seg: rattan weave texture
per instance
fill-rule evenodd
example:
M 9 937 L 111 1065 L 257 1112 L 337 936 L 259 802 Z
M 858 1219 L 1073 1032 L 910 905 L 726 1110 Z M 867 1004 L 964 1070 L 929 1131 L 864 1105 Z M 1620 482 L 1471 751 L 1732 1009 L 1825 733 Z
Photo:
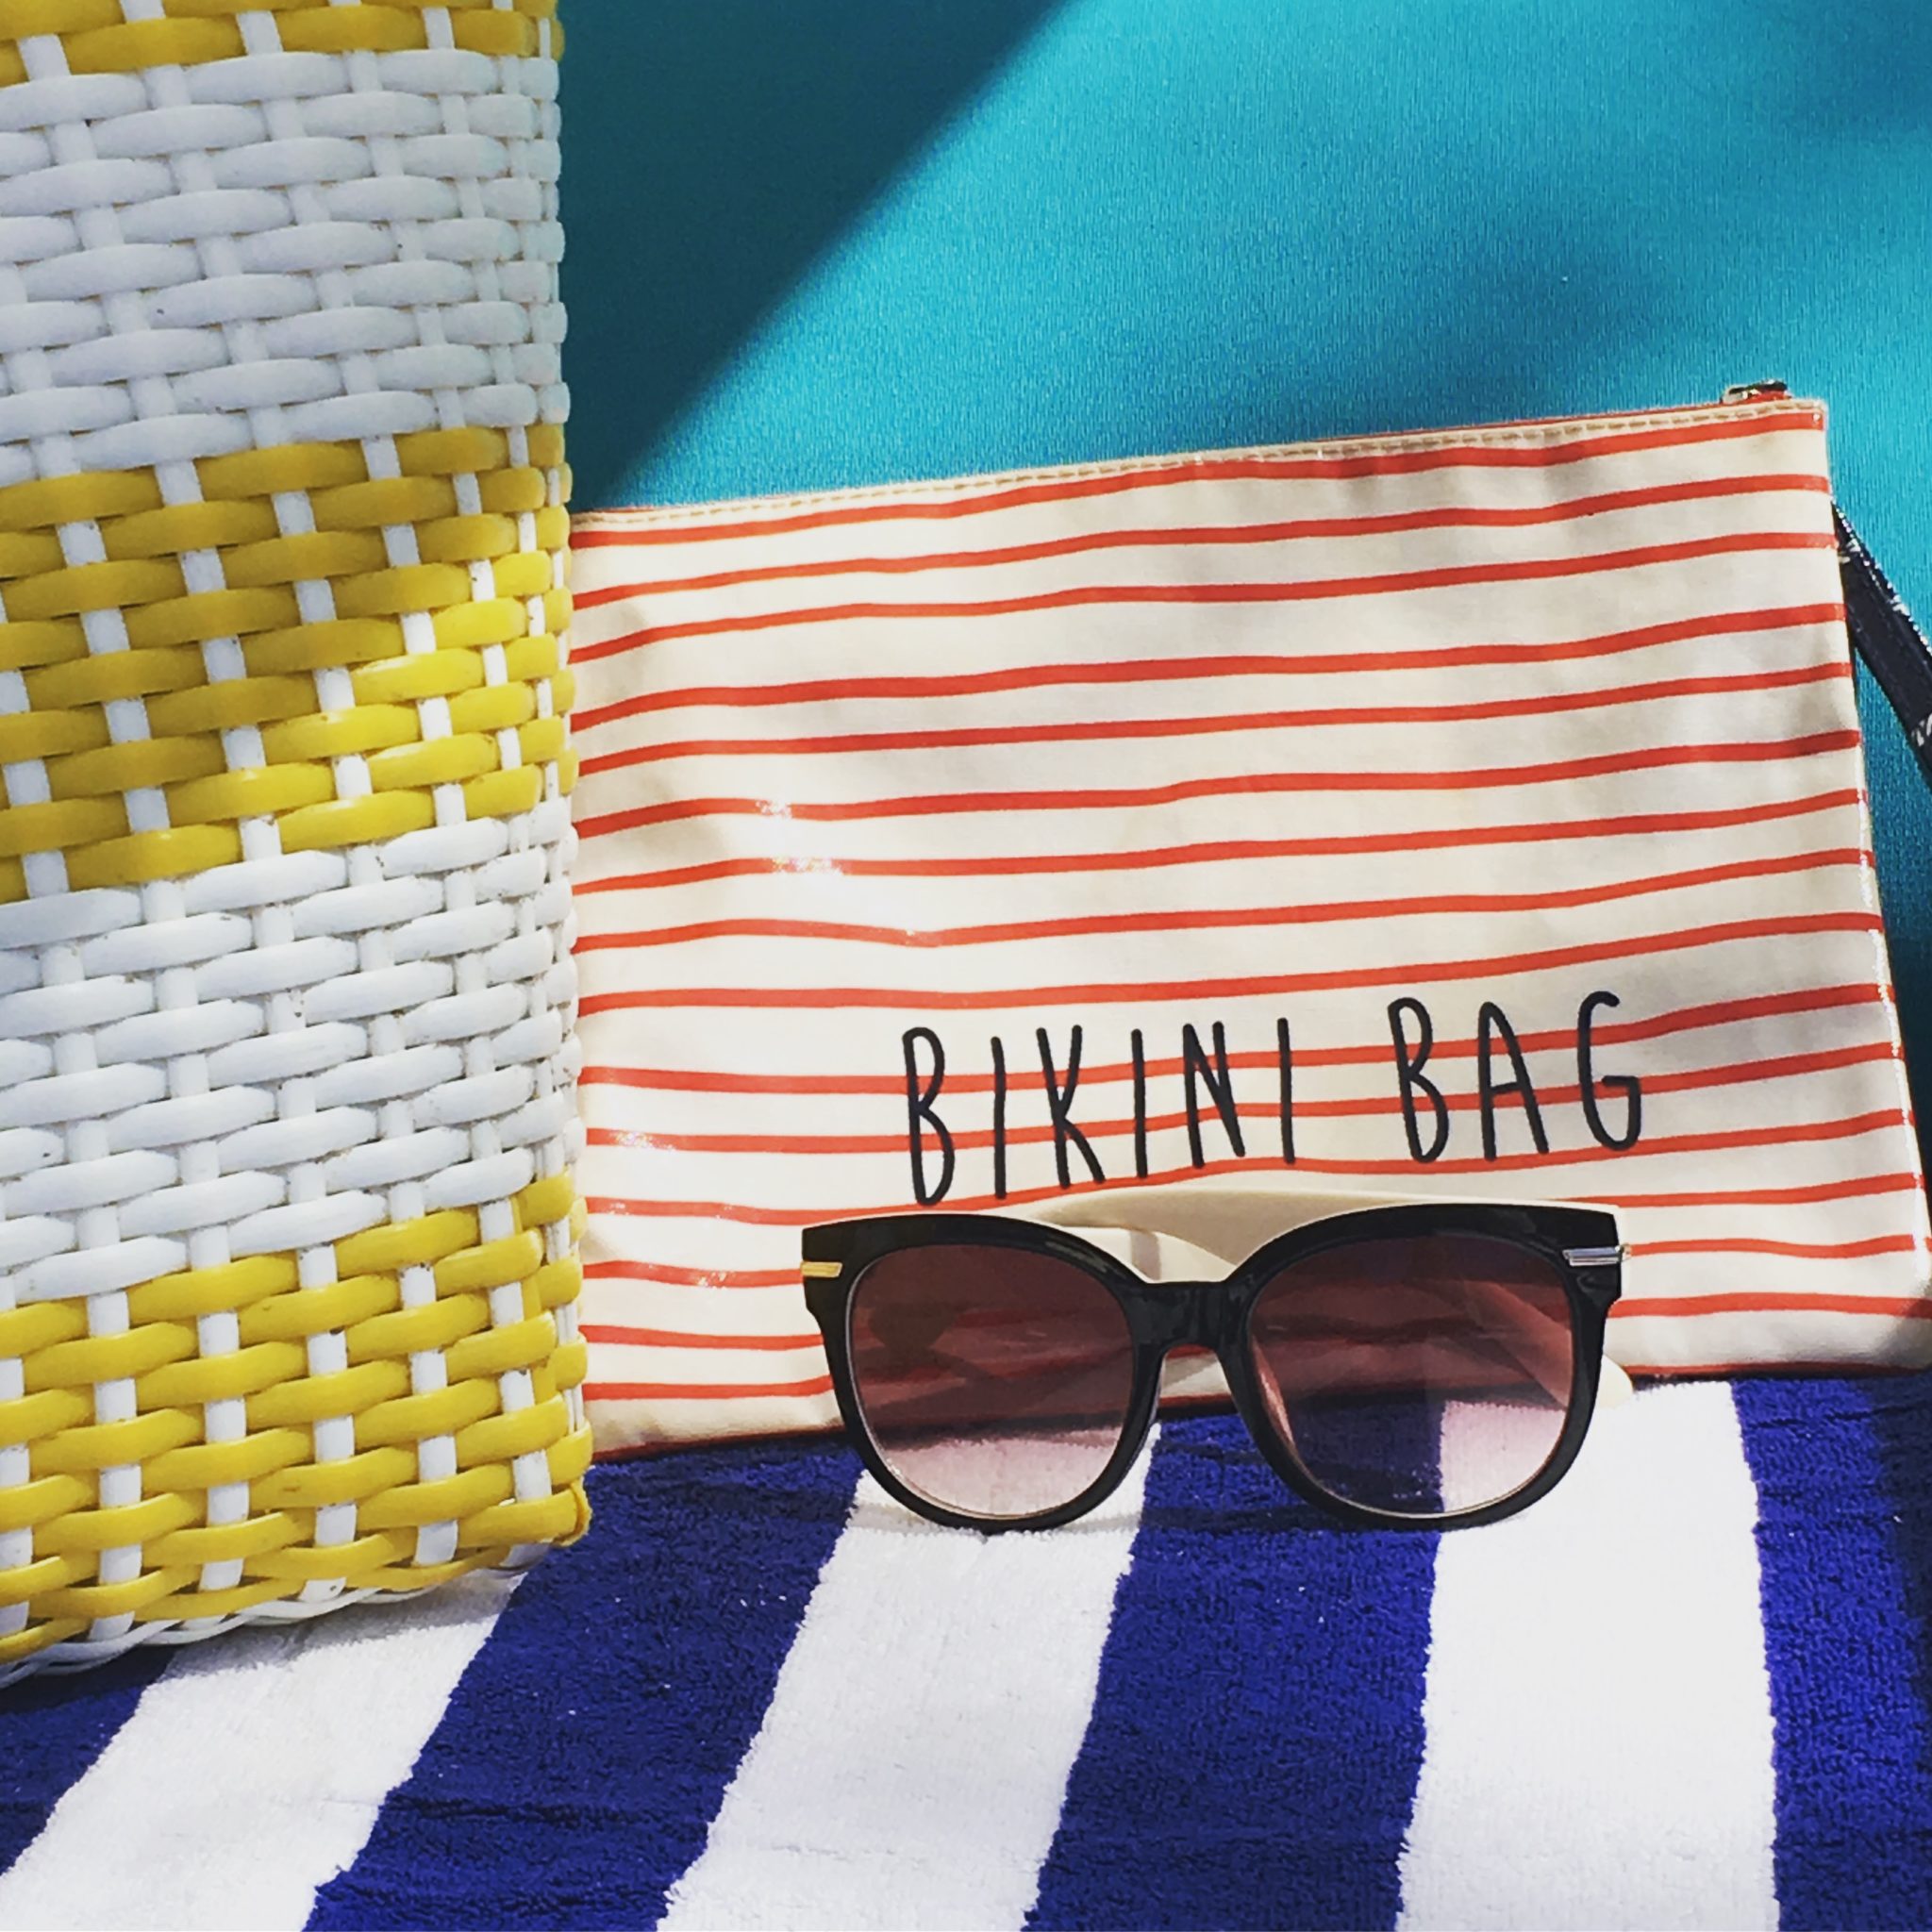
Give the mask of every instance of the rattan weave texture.
M 580 1396 L 569 891 L 566 475 L 562 462 L 554 0 L 445 6 L 199 0 L 9 0 L 0 18 L 0 1674 L 423 1586 L 581 1531 L 588 1441 Z

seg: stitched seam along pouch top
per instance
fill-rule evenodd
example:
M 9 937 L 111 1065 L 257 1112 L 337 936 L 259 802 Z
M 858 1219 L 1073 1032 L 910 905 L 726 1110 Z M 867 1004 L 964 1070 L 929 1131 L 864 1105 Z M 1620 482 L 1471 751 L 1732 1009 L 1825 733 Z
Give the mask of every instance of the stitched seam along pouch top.
M 815 1220 L 922 1206 L 985 1210 L 1126 1180 L 1291 1166 L 1317 1188 L 1604 1201 L 1619 1209 L 1632 1249 L 1608 1351 L 1640 1372 L 1932 1360 L 1926 1213 L 1876 891 L 1820 405 L 1776 396 L 1702 408 L 1089 467 L 814 497 L 587 516 L 577 525 L 578 868 L 591 1409 L 605 1446 L 833 1424 L 836 1411 L 798 1282 L 799 1228 Z

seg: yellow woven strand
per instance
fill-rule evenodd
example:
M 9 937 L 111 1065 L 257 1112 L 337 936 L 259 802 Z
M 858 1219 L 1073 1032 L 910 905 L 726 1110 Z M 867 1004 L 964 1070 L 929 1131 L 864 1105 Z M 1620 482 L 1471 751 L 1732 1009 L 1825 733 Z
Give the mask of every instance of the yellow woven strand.
M 74 1511 L 42 1529 L 36 1537 L 36 1549 L 51 1554 L 98 1553 L 105 1549 L 149 1542 L 197 1519 L 201 1507 L 192 1497 L 170 1493 L 124 1507 Z
M 87 1333 L 87 1319 L 81 1308 L 68 1302 L 29 1303 L 0 1315 L 0 1357 L 17 1357 L 82 1337 Z
M 31 713 L 16 713 L 0 719 L 0 747 L 5 753 L 0 763 L 39 757 L 50 760 L 68 753 L 96 748 L 107 741 L 105 720 L 80 712 L 62 712 L 37 717 Z
M 487 1418 L 457 1433 L 456 1439 L 458 1467 L 465 1468 L 491 1462 L 509 1463 L 522 1455 L 547 1449 L 570 1432 L 567 1412 L 561 1401 L 541 1404 L 508 1414 Z
M 78 1477 L 58 1474 L 0 1490 L 0 1534 L 34 1527 L 88 1506 L 93 1499 L 94 1491 Z
M 42 1608 L 53 1593 L 86 1573 L 78 1559 L 51 1556 L 0 1574 L 0 1607 L 8 1607 L 42 1599 Z
M 169 16 L 183 18 L 212 18 L 230 17 L 242 12 L 266 11 L 287 13 L 318 4 L 318 0 L 163 0 L 162 11 Z M 458 13 L 467 9 L 482 10 L 494 7 L 498 0 L 368 0 L 368 4 L 408 10 L 445 7 Z M 557 9 L 557 0 L 512 0 L 514 10 L 537 18 L 553 18 Z
M 8 10 L 6 31 L 8 39 L 68 34 L 113 24 L 125 18 L 120 0 L 13 0 Z
M 302 1538 L 306 1527 L 298 1518 L 277 1511 L 236 1524 L 178 1529 L 155 1539 L 146 1554 L 152 1561 L 163 1567 L 241 1560 L 244 1562 L 282 1550 Z
M 305 1431 L 288 1429 L 260 1432 L 237 1442 L 190 1444 L 165 1453 L 145 1465 L 143 1479 L 157 1489 L 205 1490 L 236 1483 L 255 1483 L 302 1463 L 313 1454 L 312 1438 Z
M 535 57 L 545 49 L 540 22 L 549 20 L 548 50 L 553 58 L 562 53 L 563 31 L 555 23 L 555 0 L 513 0 L 509 9 L 495 8 L 490 0 L 365 0 L 361 5 L 331 6 L 328 0 L 164 0 L 162 18 L 127 21 L 116 0 L 10 0 L 0 21 L 0 84 L 16 83 L 27 77 L 17 42 L 37 35 L 59 35 L 69 71 L 75 74 L 134 72 L 146 67 L 198 65 L 239 57 L 246 51 L 238 15 L 248 11 L 276 12 L 281 43 L 287 52 L 393 52 L 420 50 L 433 44 L 423 13 L 431 6 L 449 8 L 451 39 L 458 49 L 498 57 Z

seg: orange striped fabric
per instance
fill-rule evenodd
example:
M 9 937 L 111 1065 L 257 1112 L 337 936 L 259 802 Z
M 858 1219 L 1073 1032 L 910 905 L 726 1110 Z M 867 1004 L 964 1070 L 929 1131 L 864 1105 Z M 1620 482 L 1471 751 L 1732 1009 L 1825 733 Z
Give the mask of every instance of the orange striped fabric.
M 1324 1184 L 1615 1202 L 1633 1244 L 1612 1351 L 1646 1370 L 1932 1359 L 1932 1248 L 1878 913 L 1819 407 L 1780 398 L 1728 407 L 1192 458 L 781 501 L 589 515 L 577 525 L 579 932 L 591 1403 L 605 1446 L 828 1425 L 835 1411 L 797 1279 L 797 1229 L 816 1219 L 926 1205 L 986 1210 L 1122 1180 L 1294 1166 Z

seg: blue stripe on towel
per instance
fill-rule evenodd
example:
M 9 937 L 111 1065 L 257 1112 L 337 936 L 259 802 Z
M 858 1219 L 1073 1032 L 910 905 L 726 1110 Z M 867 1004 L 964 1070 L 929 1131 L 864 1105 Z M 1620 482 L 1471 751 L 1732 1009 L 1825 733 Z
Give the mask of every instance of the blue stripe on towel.
M 1428 1534 L 1344 1530 L 1291 1496 L 1260 1459 L 1237 1419 L 1218 1416 L 1167 1424 L 1155 1453 L 1132 1566 L 1120 1589 L 1090 1725 L 1030 1922 L 1038 1927 L 1391 1926 L 1399 1907 L 1398 1861 L 1423 1750 L 1422 1707 L 1435 1539 Z
M 591 1472 L 594 1524 L 583 1544 L 547 1558 L 522 1585 L 467 1674 L 409 1778 L 393 1792 L 356 1865 L 319 1892 L 311 1927 L 650 1924 L 660 1915 L 668 1888 L 702 1849 L 708 1824 L 759 1723 L 814 1583 L 846 1520 L 858 1465 L 842 1448 L 755 1445 L 643 1459 Z
M 1928 1612 L 1932 1612 L 1932 1377 L 1890 1381 L 1740 1380 L 1734 1390 L 1757 1492 L 1765 1641 L 1776 1729 L 1777 1825 L 1775 1869 L 1782 1924 L 1790 1932 L 1827 1927 L 1924 1927 L 1932 1924 L 1932 1725 L 1927 1725 Z
M 66 1790 L 87 1772 L 133 1711 L 143 1690 L 166 1665 L 172 1652 L 149 1645 L 100 1669 L 78 1675 L 42 1674 L 0 1692 L 0 1872 L 10 1866 L 33 1841 Z

